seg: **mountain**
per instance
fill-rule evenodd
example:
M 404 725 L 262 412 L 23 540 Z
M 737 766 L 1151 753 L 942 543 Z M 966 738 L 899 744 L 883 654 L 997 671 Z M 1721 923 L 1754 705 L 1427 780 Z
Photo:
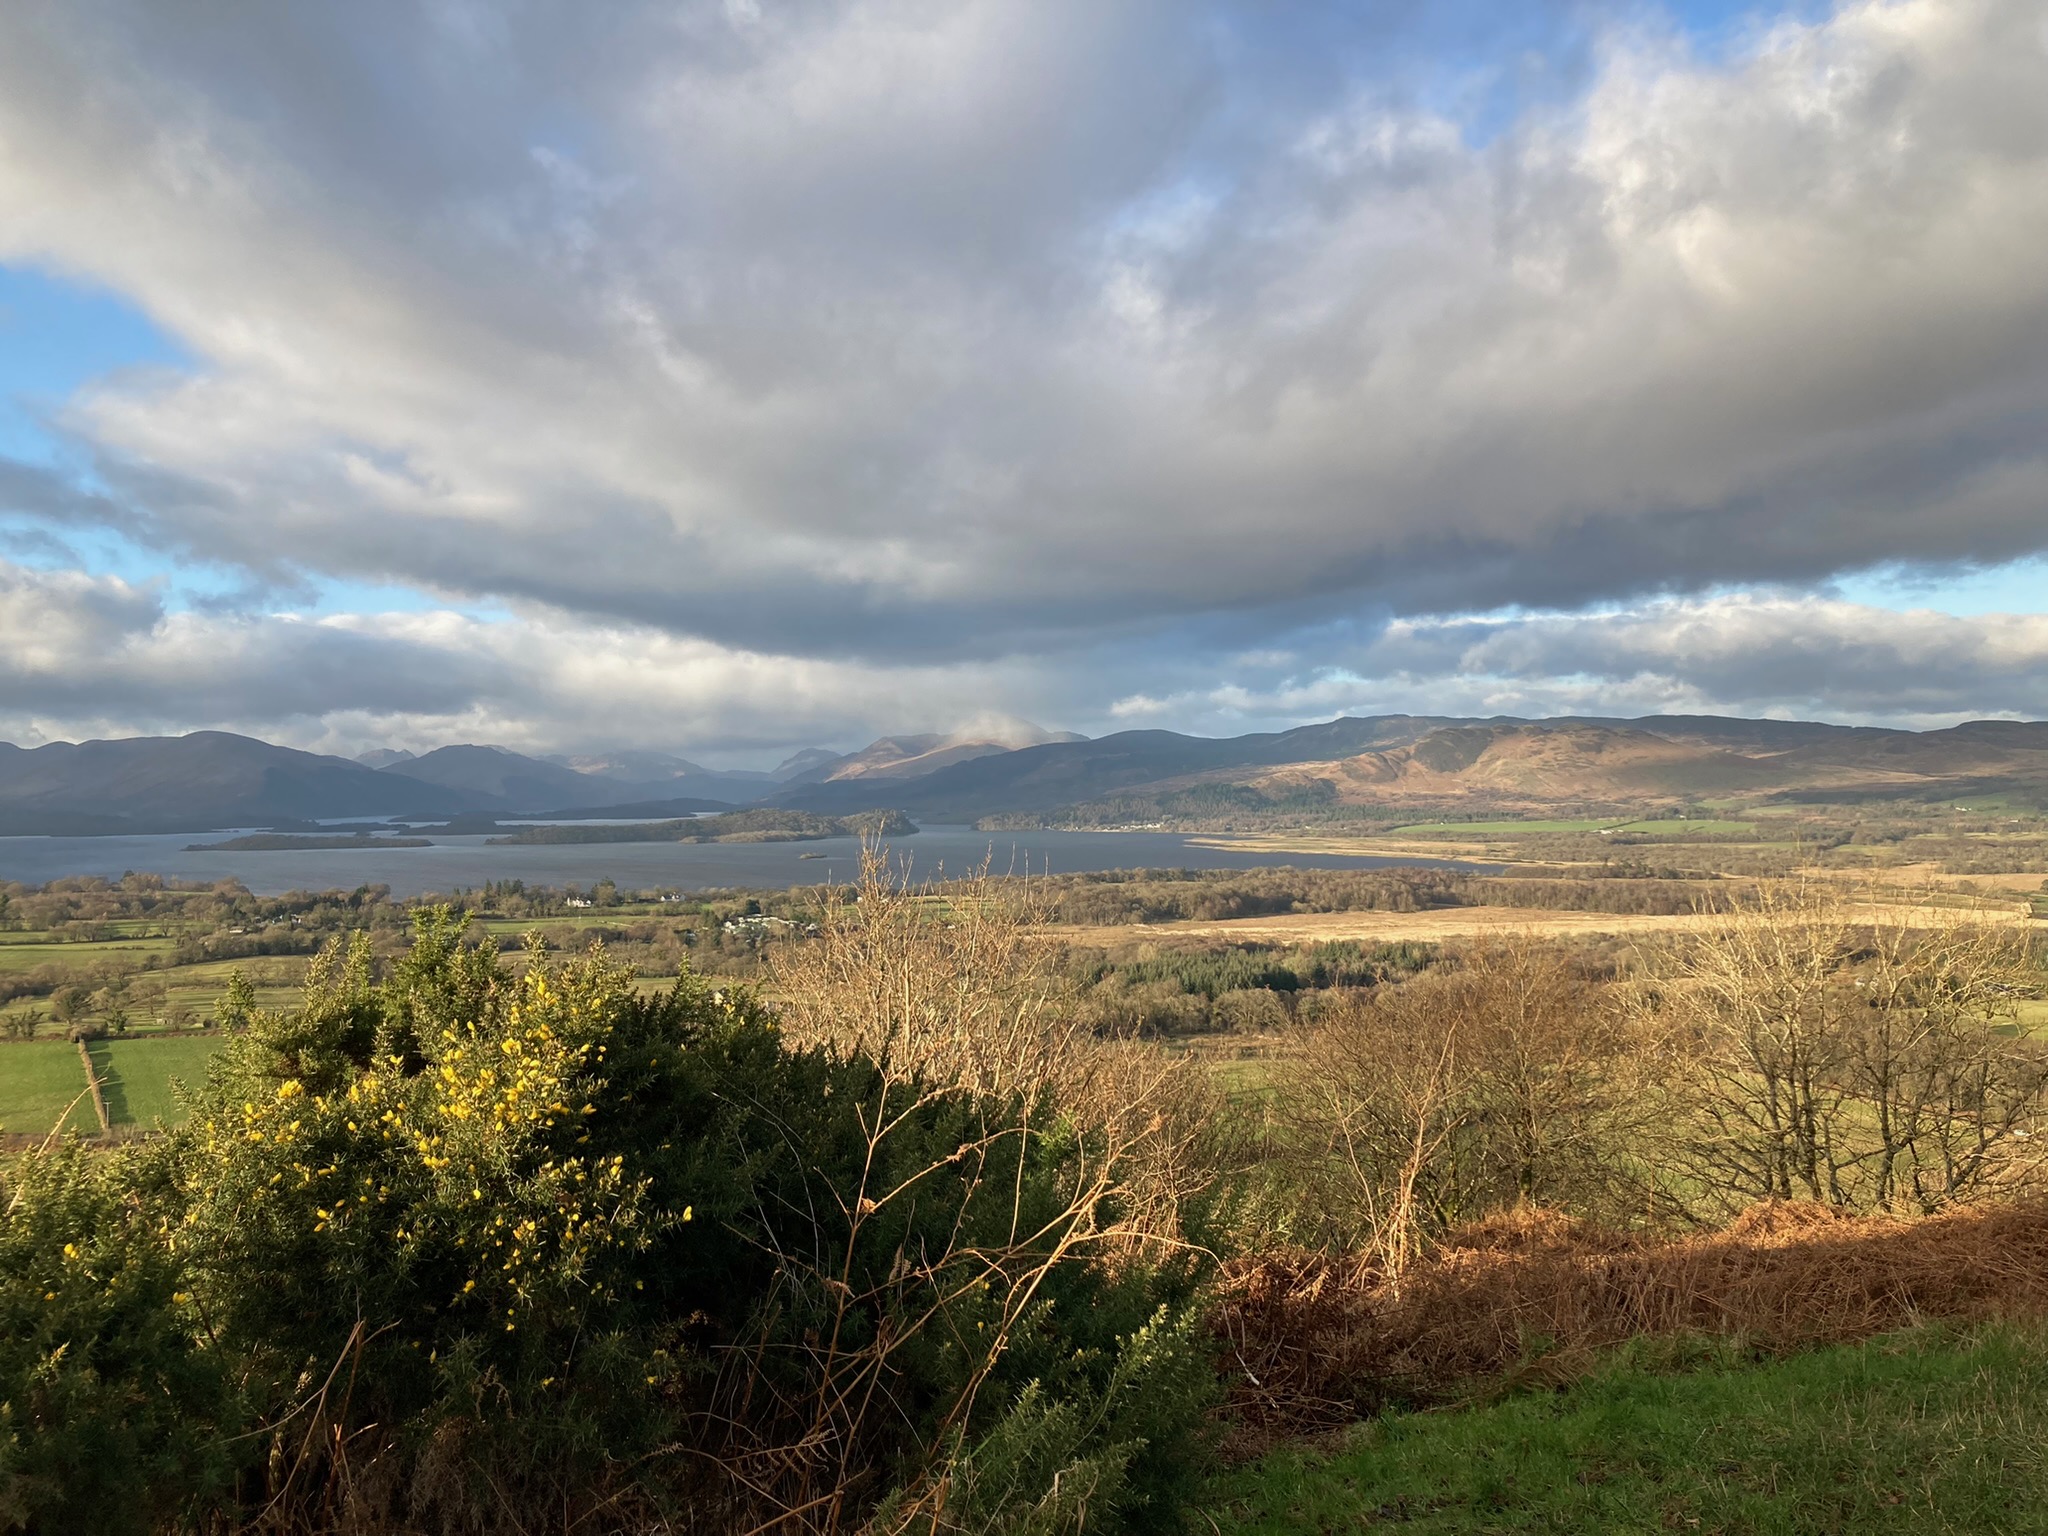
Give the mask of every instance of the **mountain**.
M 812 770 L 841 761 L 846 755 L 819 748 L 806 748 L 783 760 L 768 775 L 778 782 L 786 782 L 810 774 Z
M 1348 804 L 1429 802 L 1481 799 L 1505 806 L 1542 806 L 1578 802 L 1626 802 L 1734 793 L 1766 787 L 1776 775 L 1768 763 L 1706 743 L 1681 741 L 1627 725 L 1469 724 L 1434 730 L 1408 746 L 1365 752 L 1332 762 L 1308 762 L 1237 776 L 1238 783 L 1275 799 L 1305 796 Z
M 1698 716 L 1483 720 L 1402 715 L 1341 719 L 1287 731 L 1213 739 L 1151 729 L 1009 747 L 985 734 L 889 736 L 847 755 L 819 754 L 784 784 L 765 774 L 719 774 L 655 753 L 552 762 L 485 745 L 446 746 L 418 757 L 396 753 L 380 768 L 219 732 L 25 748 L 0 744 L 0 835 L 176 832 L 411 813 L 446 815 L 620 814 L 646 819 L 756 803 L 835 816 L 897 808 L 924 823 L 968 822 L 991 816 L 1046 816 L 1074 806 L 1111 802 L 1110 813 L 1185 794 L 1198 807 L 1386 806 L 1391 812 L 1466 805 L 1503 811 L 1674 804 L 1726 795 L 1759 800 L 1938 799 L 2001 793 L 2048 805 L 2048 723 L 1982 721 L 1930 732 Z
M 882 737 L 856 753 L 837 756 L 821 753 L 809 767 L 784 775 L 782 770 L 797 762 L 792 758 L 776 771 L 790 785 L 837 782 L 849 779 L 904 779 L 921 777 L 956 764 L 1045 744 L 1079 742 L 1087 739 L 1071 732 L 1052 732 L 1024 721 L 996 719 L 957 732 Z
M 626 750 L 607 754 L 546 757 L 543 761 L 570 768 L 582 774 L 640 784 L 651 784 L 672 780 L 707 776 L 713 772 L 693 762 L 673 755 L 649 751 Z M 748 775 L 766 780 L 769 775 Z
M 1217 739 L 1135 730 L 1088 741 L 1048 743 L 952 764 L 905 783 L 847 775 L 783 790 L 772 801 L 829 815 L 891 805 L 925 822 L 964 822 L 994 815 L 1042 814 L 1075 804 L 1211 789 L 1267 801 L 1408 807 L 1481 801 L 1504 810 L 1592 804 L 1672 804 L 1708 795 L 1741 794 L 1775 799 L 1884 797 L 1937 798 L 2009 788 L 2037 798 L 2048 794 L 2048 723 L 1978 722 L 1932 732 L 1706 717 L 1526 720 L 1387 716 L 1342 719 L 1285 732 Z
M 185 736 L 50 744 L 29 750 L 0 742 L 0 835 L 66 835 L 123 832 L 182 832 L 313 819 L 387 815 L 412 810 L 455 811 L 467 808 L 462 796 L 441 786 L 400 780 L 344 758 L 303 752 L 228 733 L 200 732 Z
M 629 750 L 604 754 L 568 755 L 550 755 L 540 760 L 590 776 L 634 782 L 654 782 L 706 772 L 702 767 L 685 759 L 658 752 Z
M 395 764 L 413 759 L 416 755 L 409 750 L 399 749 L 379 748 L 364 752 L 355 757 L 354 761 L 364 766 L 374 769 L 381 769 Z
M 533 758 L 499 746 L 465 744 L 442 747 L 419 757 L 393 763 L 381 772 L 439 786 L 465 795 L 470 809 L 510 813 L 531 812 L 547 807 L 575 809 L 688 798 L 727 805 L 750 803 L 777 786 L 764 774 L 718 774 L 661 754 L 622 753 L 604 757 L 566 760 L 601 765 L 584 771 L 563 761 Z M 627 776 L 634 767 L 655 769 L 658 776 L 644 781 Z
M 615 785 L 603 779 L 494 746 L 463 744 L 445 746 L 380 770 L 384 775 L 420 782 L 463 795 L 469 804 L 481 808 L 529 809 L 541 805 L 579 806 L 605 803 Z
M 1339 720 L 1289 731 L 1219 739 L 1190 736 L 1163 730 L 1128 731 L 1096 739 L 1072 738 L 977 757 L 941 768 L 907 784 L 856 776 L 791 787 L 771 797 L 773 802 L 830 814 L 894 806 L 928 821 L 970 821 L 986 815 L 1038 812 L 1202 775 L 1288 763 L 1320 761 L 1359 751 L 1411 743 L 1441 725 L 1463 723 L 1408 715 Z

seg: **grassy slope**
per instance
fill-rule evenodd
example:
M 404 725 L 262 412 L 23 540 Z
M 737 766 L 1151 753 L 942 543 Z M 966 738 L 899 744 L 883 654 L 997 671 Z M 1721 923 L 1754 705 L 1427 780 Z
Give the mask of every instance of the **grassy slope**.
M 170 938 L 130 938 L 93 942 L 0 943 L 0 972 L 24 972 L 49 964 L 84 967 L 113 960 L 138 962 L 150 954 L 165 955 L 175 950 L 177 941 Z
M 63 1039 L 0 1043 L 0 1129 L 12 1134 L 40 1136 L 48 1133 L 69 1104 L 88 1086 L 76 1046 Z M 66 1122 L 67 1129 L 97 1131 L 97 1122 L 89 1099 L 76 1104 Z
M 184 1112 L 171 1085 L 175 1078 L 194 1088 L 204 1082 L 208 1061 L 224 1042 L 222 1035 L 198 1035 L 155 1039 L 135 1038 L 95 1042 L 91 1048 L 104 1080 L 104 1093 L 111 1123 L 148 1128 L 160 1120 L 170 1125 L 183 1120 Z
M 1760 1365 L 1708 1360 L 1701 1369 L 1672 1374 L 1624 1357 L 1562 1392 L 1529 1393 L 1476 1409 L 1385 1417 L 1354 1432 L 1347 1446 L 1325 1457 L 1285 1450 L 1226 1476 L 1211 1511 L 1219 1534 L 1347 1531 L 1382 1524 L 1418 1533 L 1691 1531 L 1732 1533 L 2048 1532 L 2048 1333 L 1994 1328 L 1963 1335 L 1930 1329 Z
M 1720 820 L 1673 820 L 1625 821 L 1591 819 L 1503 819 L 1456 822 L 1424 822 L 1393 828 L 1387 835 L 1483 836 L 1517 834 L 1549 834 L 1606 830 L 1668 837 L 1676 841 L 1689 837 L 1743 835 L 1756 830 L 1750 821 Z
M 1593 831 L 1616 824 L 1611 820 L 1559 819 L 1499 819 L 1456 822 L 1423 822 L 1394 828 L 1388 835 L 1472 835 Z

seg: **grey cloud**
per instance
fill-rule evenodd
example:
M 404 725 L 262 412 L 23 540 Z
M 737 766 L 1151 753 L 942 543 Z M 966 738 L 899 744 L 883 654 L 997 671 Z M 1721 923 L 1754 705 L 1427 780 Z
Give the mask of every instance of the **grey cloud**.
M 734 651 L 636 626 L 594 626 L 544 611 L 491 622 L 448 612 L 340 615 L 318 621 L 286 615 L 170 610 L 156 591 L 111 578 L 0 565 L 0 739 L 35 741 L 225 728 L 327 751 L 482 740 L 545 751 L 582 747 L 651 747 L 728 758 L 829 741 L 860 745 L 880 718 L 910 729 L 942 729 L 986 711 L 991 697 L 1048 707 L 1057 701 L 1044 676 L 1018 666 L 893 668 L 805 661 Z
M 1922 726 L 1990 716 L 2048 717 L 2048 616 L 1903 614 L 1837 601 L 1750 594 L 1650 603 L 1607 612 L 1395 621 L 1376 628 L 1335 625 L 1294 634 L 1292 648 L 1234 655 L 1153 646 L 1026 662 L 903 665 L 794 659 L 727 648 L 641 626 L 594 625 L 542 609 L 491 622 L 447 612 L 343 615 L 323 620 L 168 610 L 156 592 L 111 579 L 0 566 L 0 738 L 39 740 L 220 726 L 328 751 L 486 739 L 541 752 L 582 747 L 650 747 L 747 763 L 819 741 L 857 746 L 880 726 L 949 730 L 1003 700 L 1039 719 L 1096 733 L 1149 724 L 1225 735 L 1343 713 L 1519 714 L 1709 712 L 1811 716 Z M 1103 708 L 1100 689 L 1120 682 L 1133 690 L 1114 708 Z
M 1398 620 L 1350 644 L 1313 643 L 1243 668 L 1225 685 L 1132 696 L 1116 712 L 1125 723 L 1190 722 L 1209 729 L 1244 729 L 1342 712 L 1550 715 L 1582 713 L 1625 716 L 1667 712 L 1786 716 L 1919 726 L 1990 717 L 2048 718 L 2048 615 L 1903 613 L 1837 600 L 1766 594 L 1738 594 L 1686 600 L 1665 600 L 1609 611 Z
M 0 455 L 0 517 L 71 527 L 120 526 L 127 516 L 123 501 L 80 487 L 72 476 L 54 468 Z
M 193 378 L 107 380 L 67 413 L 107 495 L 48 506 L 52 522 L 105 521 L 188 557 L 239 562 L 273 583 L 335 575 L 523 604 L 830 667 L 856 657 L 893 676 L 948 658 L 982 668 L 1120 654 L 1126 687 L 1171 679 L 1158 647 L 1226 630 L 1233 650 L 1343 614 L 1574 605 L 1739 582 L 1813 579 L 1877 562 L 2007 558 L 2048 545 L 2048 53 L 2030 0 L 1868 5 L 1768 31 L 1723 67 L 1611 29 L 1570 100 L 1552 99 L 1481 147 L 1360 61 L 1428 8 L 1382 6 L 1350 32 L 1221 5 L 861 0 L 768 8 L 752 23 L 724 4 L 474 9 L 379 2 L 331 9 L 224 3 L 197 13 L 117 0 L 25 0 L 0 18 L 0 253 L 66 264 L 135 296 L 203 362 Z
M 0 564 L 0 717 L 19 722 L 116 720 L 127 730 L 182 729 L 228 719 L 288 724 L 355 707 L 417 712 L 458 708 L 471 699 L 486 678 L 461 654 L 423 656 L 418 648 L 335 626 L 281 617 L 224 619 L 167 611 L 158 592 L 111 578 L 95 578 L 72 572 L 41 572 Z

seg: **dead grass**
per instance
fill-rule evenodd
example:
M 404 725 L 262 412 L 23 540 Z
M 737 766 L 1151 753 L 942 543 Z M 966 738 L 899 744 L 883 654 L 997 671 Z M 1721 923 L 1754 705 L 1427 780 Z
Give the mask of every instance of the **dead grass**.
M 1143 942 L 1195 939 L 1290 944 L 1340 941 L 1432 941 L 1508 935 L 1537 938 L 1671 934 L 1710 931 L 1726 922 L 1718 913 L 1628 914 L 1498 906 L 1470 906 L 1407 912 L 1370 910 L 1286 914 L 1262 917 L 1089 927 L 1051 924 L 1043 932 L 1064 942 L 1109 947 Z M 1875 921 L 1921 927 L 1953 921 L 1957 910 L 1968 909 L 1974 921 L 2001 925 L 2027 923 L 2030 913 L 2016 902 L 1995 899 L 1957 909 L 1930 907 L 1924 885 L 1864 891 L 1864 909 Z
M 1609 1232 L 1541 1211 L 1518 1211 L 1462 1230 L 1394 1282 L 1356 1257 L 1297 1251 L 1248 1256 L 1227 1266 L 1211 1324 L 1232 1373 L 1241 1448 L 1254 1450 L 1280 1436 L 1331 1428 L 1399 1402 L 1442 1400 L 1504 1378 L 1570 1379 L 1600 1351 L 1637 1337 L 1714 1334 L 1775 1352 L 1861 1339 L 1922 1322 L 2048 1316 L 2048 1201 L 1969 1209 L 1920 1219 L 1846 1216 L 1812 1203 L 1758 1205 L 1720 1233 L 1660 1241 Z
M 1267 917 L 1125 925 L 1105 928 L 1055 927 L 1047 931 L 1067 941 L 1106 947 L 1152 940 L 1201 939 L 1288 944 L 1351 940 L 1382 941 L 1414 940 L 1429 941 L 1513 934 L 1541 938 L 1575 936 L 1638 934 L 1694 930 L 1710 925 L 1711 920 L 1692 913 L 1672 915 L 1622 914 L 1502 907 L 1456 907 L 1414 912 L 1361 911 L 1289 914 Z

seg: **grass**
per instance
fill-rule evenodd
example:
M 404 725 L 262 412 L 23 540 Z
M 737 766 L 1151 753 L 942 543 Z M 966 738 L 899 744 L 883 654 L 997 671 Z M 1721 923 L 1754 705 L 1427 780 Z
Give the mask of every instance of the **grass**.
M 1231 1059 L 1214 1060 L 1209 1069 L 1210 1082 L 1221 1092 L 1230 1098 L 1258 1098 L 1274 1093 L 1280 1065 L 1276 1058 L 1269 1056 L 1250 1056 Z
M 176 949 L 177 940 L 170 938 L 131 938 L 89 942 L 23 943 L 16 942 L 0 944 L 0 972 L 26 972 L 47 964 L 84 965 L 96 959 L 120 958 L 138 961 L 149 954 L 168 954 Z
M 0 1129 L 10 1134 L 40 1136 L 47 1134 L 87 1085 L 76 1046 L 62 1039 L 0 1043 Z M 95 1132 L 99 1126 L 89 1099 L 76 1103 L 65 1123 L 67 1129 Z
M 1524 1393 L 1490 1405 L 1445 1412 L 1388 1415 L 1361 1427 L 1329 1454 L 1285 1450 L 1220 1478 L 1210 1512 L 1219 1536 L 1352 1530 L 1385 1524 L 1416 1533 L 1600 1532 L 1839 1533 L 2012 1533 L 2048 1531 L 2048 1338 L 2039 1330 L 1993 1327 L 1965 1334 L 1931 1328 L 1763 1364 L 1744 1363 L 1728 1347 L 1695 1345 L 1623 1352 L 1595 1374 L 1559 1391 Z
M 1430 834 L 1473 835 L 1594 831 L 1615 825 L 1609 820 L 1509 820 L 1422 823 L 1395 828 L 1389 835 L 1425 835 Z
M 1743 835 L 1755 831 L 1754 823 L 1747 821 L 1698 819 L 1694 820 L 1677 820 L 1666 819 L 1631 822 L 1613 829 L 1632 834 L 1664 836 L 1680 839 L 1689 836 L 1722 836 Z
M 1681 839 L 1687 836 L 1724 836 L 1748 834 L 1756 830 L 1750 821 L 1696 819 L 1692 820 L 1659 819 L 1618 823 L 1612 820 L 1537 819 L 1423 823 L 1396 828 L 1389 835 L 1498 835 L 1614 831 Z
M 2015 1024 L 2019 1032 L 2029 1034 L 2048 1033 L 2048 1000 L 2024 1000 L 2015 1004 Z
M 1689 837 L 1729 837 L 1753 834 L 1758 829 L 1752 820 L 1718 819 L 1661 819 L 1618 821 L 1611 819 L 1509 819 L 1454 822 L 1426 822 L 1399 827 L 1384 836 L 1495 836 L 1525 834 L 1578 833 L 1610 831 L 1682 841 Z M 1769 813 L 1761 811 L 1747 814 L 1758 815 Z
M 95 1042 L 90 1048 L 103 1080 L 103 1091 L 111 1124 L 148 1128 L 156 1123 L 175 1124 L 185 1117 L 173 1088 L 174 1079 L 195 1087 L 204 1082 L 208 1062 L 224 1041 L 220 1035 L 187 1035 L 153 1039 L 124 1039 Z

